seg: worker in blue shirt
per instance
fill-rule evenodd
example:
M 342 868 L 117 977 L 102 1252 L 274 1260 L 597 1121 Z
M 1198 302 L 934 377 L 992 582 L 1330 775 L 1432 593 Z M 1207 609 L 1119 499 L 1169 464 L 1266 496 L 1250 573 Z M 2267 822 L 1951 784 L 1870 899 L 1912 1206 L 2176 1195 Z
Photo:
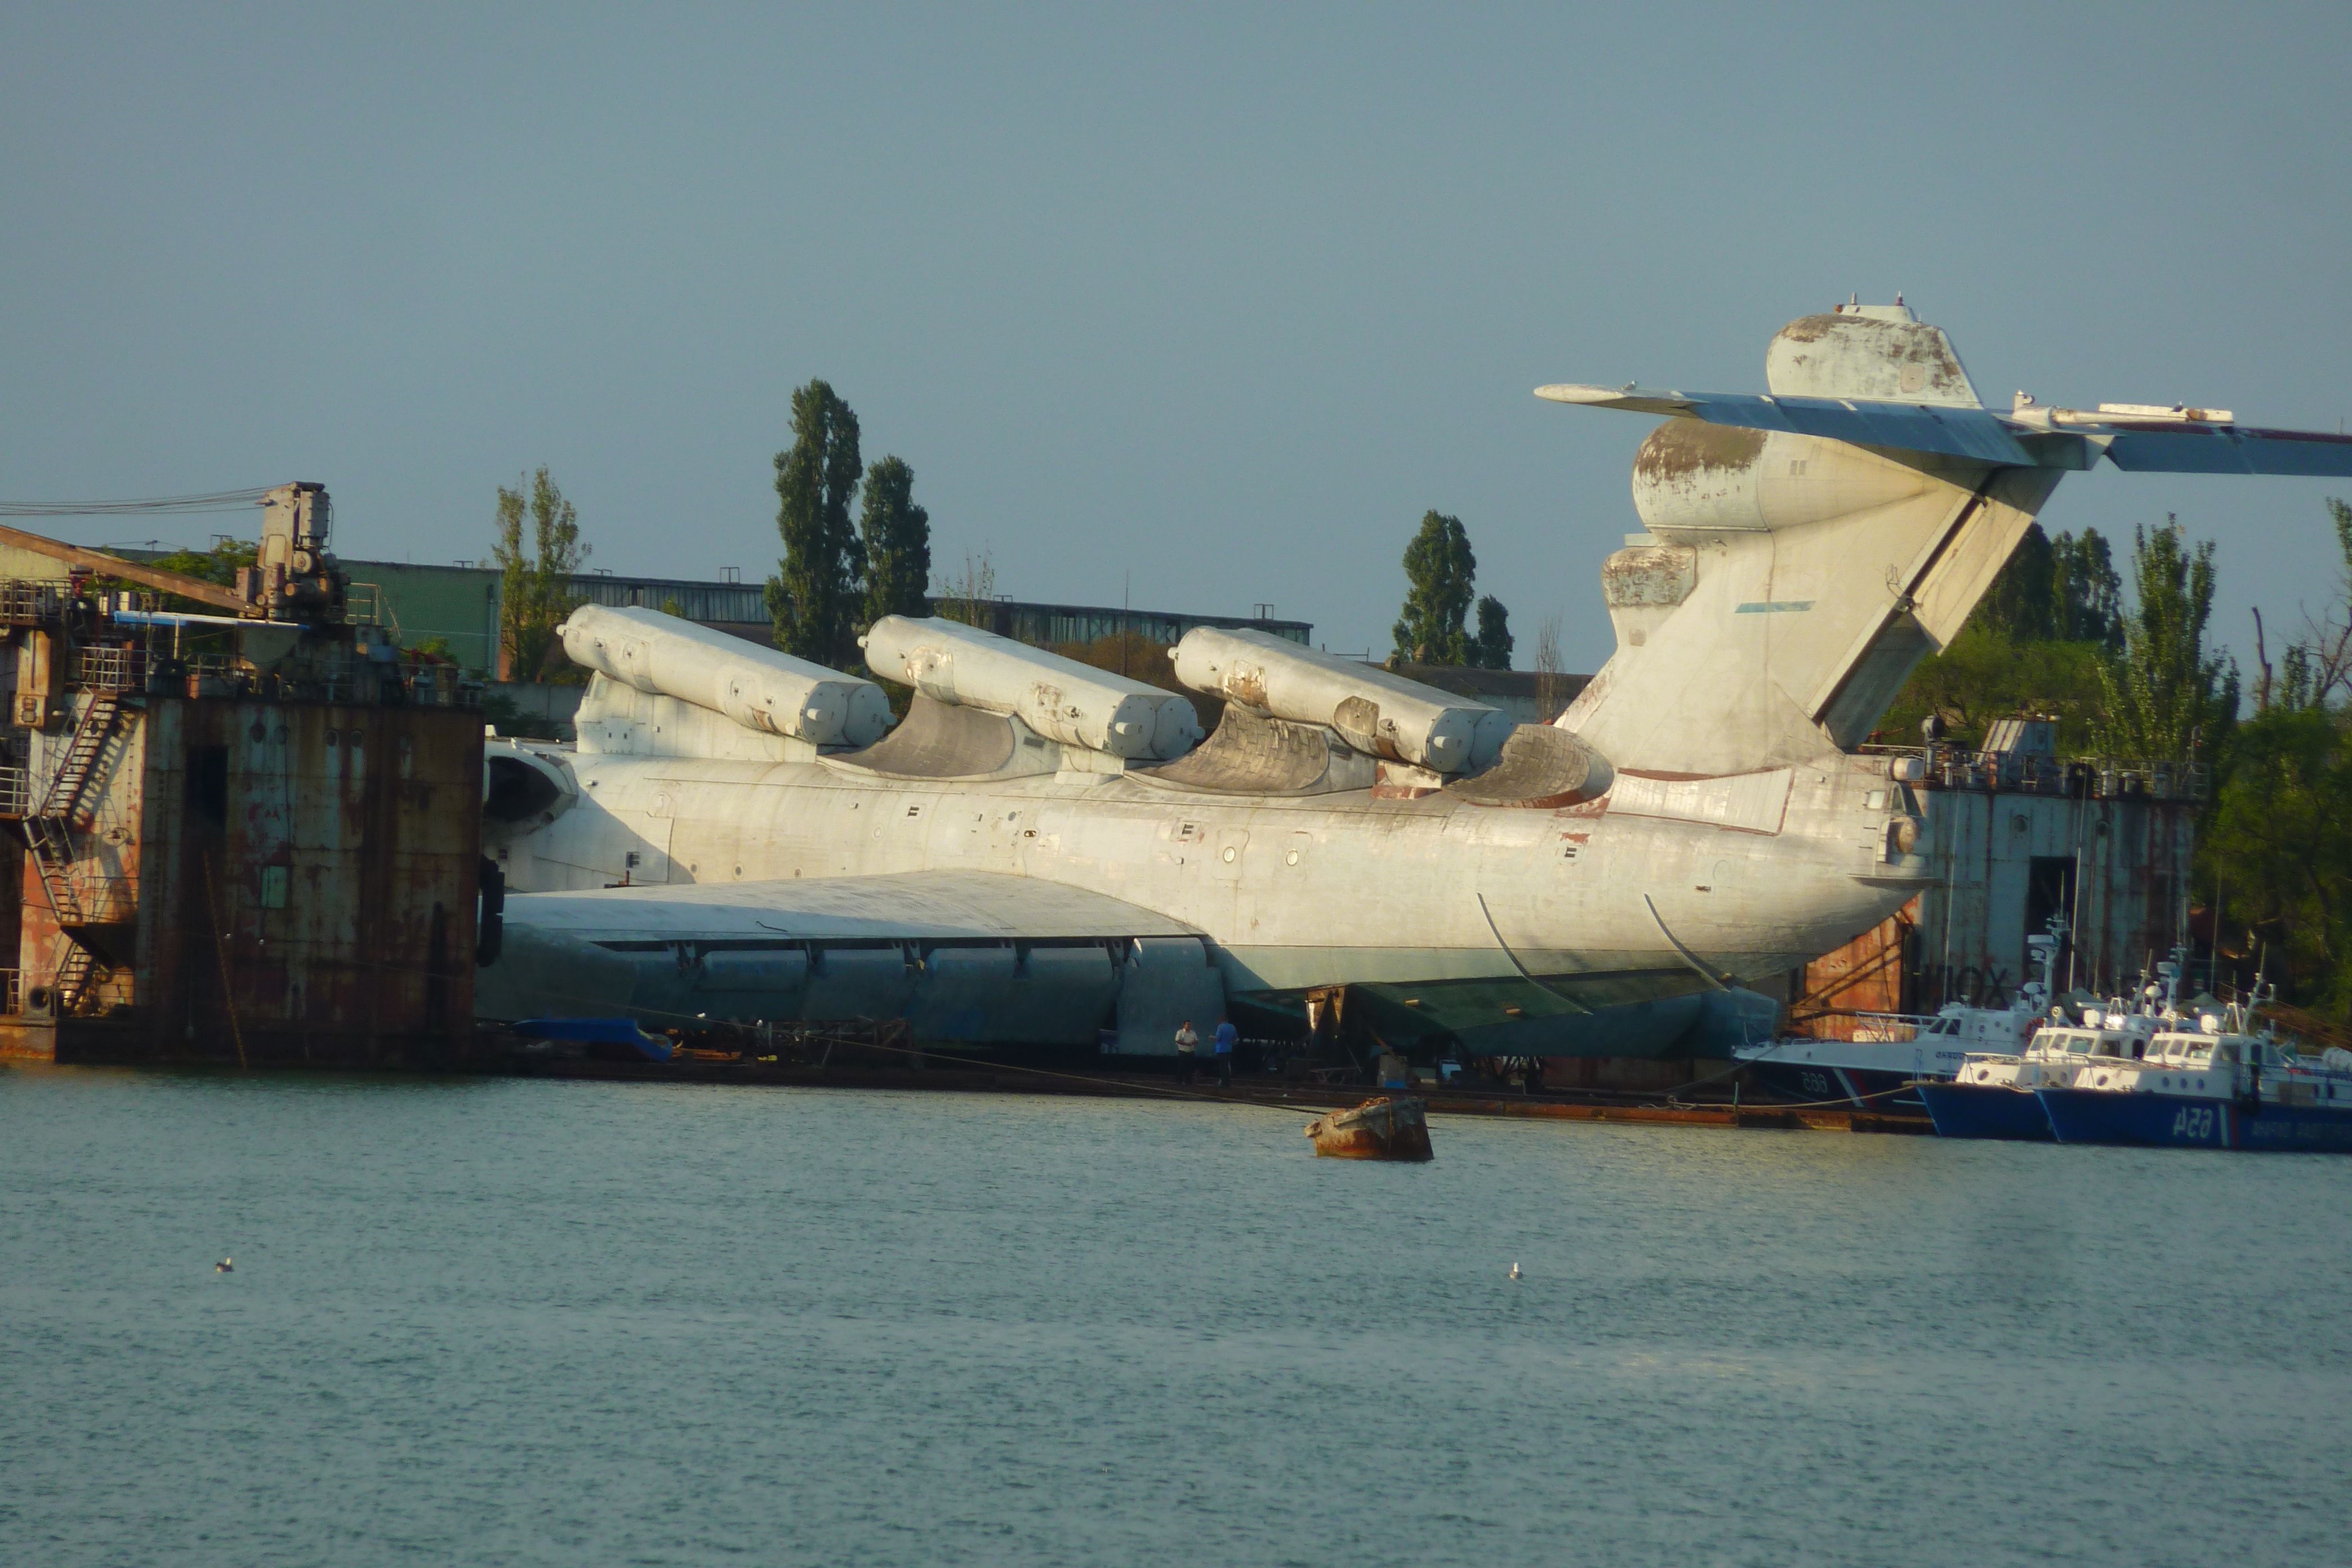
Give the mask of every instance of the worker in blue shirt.
M 1221 1019 L 1214 1032 L 1213 1052 L 1220 1086 L 1229 1087 L 1232 1080 L 1234 1052 L 1238 1039 L 1237 1031 L 1230 1021 Z

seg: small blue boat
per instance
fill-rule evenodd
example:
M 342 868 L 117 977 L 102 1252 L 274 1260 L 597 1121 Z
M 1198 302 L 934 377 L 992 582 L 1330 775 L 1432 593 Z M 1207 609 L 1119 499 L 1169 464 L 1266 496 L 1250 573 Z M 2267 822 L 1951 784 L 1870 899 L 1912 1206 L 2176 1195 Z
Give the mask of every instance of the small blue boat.
M 540 1045 L 542 1049 L 552 1047 L 574 1055 L 586 1054 L 658 1061 L 670 1060 L 673 1047 L 669 1039 L 646 1034 L 630 1017 L 541 1017 L 520 1021 L 512 1026 L 512 1032 L 521 1039 Z

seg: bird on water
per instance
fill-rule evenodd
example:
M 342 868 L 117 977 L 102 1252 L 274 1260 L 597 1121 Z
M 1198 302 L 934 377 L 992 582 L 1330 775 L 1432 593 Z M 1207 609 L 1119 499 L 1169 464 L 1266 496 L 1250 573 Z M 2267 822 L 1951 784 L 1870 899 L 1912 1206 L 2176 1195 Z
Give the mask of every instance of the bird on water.
M 1515 1260 L 1511 1266 L 1508 1274 L 1508 1278 L 1513 1280 L 1518 1280 L 1522 1276 L 1520 1265 Z
M 215 1272 L 219 1273 L 224 1273 L 233 1272 L 233 1259 L 225 1258 L 215 1265 Z

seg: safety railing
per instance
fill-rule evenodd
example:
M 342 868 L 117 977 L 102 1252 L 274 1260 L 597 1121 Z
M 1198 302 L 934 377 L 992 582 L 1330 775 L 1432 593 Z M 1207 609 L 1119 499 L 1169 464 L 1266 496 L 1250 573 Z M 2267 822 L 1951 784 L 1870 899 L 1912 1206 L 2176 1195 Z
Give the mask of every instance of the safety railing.
M 2033 753 L 1981 752 L 1941 745 L 1928 748 L 1864 746 L 1864 752 L 1911 760 L 1915 765 L 1897 773 L 1918 787 L 2079 798 L 2191 801 L 2205 799 L 2210 788 L 2210 768 L 2202 762 L 2151 761 L 2091 757 L 2067 759 Z
M 72 684 L 86 689 L 120 692 L 133 689 L 144 684 L 147 663 L 144 649 L 102 646 L 78 648 L 75 652 L 72 671 Z
M 63 617 L 66 604 L 65 584 L 54 582 L 9 580 L 0 583 L 0 622 L 12 626 L 37 626 L 56 623 Z

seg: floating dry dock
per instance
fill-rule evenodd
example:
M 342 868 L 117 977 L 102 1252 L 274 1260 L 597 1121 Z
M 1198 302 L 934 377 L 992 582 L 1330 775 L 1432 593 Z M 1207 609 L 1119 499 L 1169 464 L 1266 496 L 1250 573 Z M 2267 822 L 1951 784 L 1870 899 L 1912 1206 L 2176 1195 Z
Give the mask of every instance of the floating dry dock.
M 9 952 L 0 1055 L 22 1059 L 116 1062 L 214 1057 L 255 1063 L 457 1065 L 473 1039 L 481 757 L 481 717 L 453 667 L 403 656 L 394 629 L 370 621 L 325 545 L 329 502 L 320 486 L 291 484 L 267 496 L 259 562 L 226 587 L 0 529 L 0 609 L 16 676 L 0 781 L 0 814 L 12 826 L 0 871 L 20 887 L 0 942 Z

